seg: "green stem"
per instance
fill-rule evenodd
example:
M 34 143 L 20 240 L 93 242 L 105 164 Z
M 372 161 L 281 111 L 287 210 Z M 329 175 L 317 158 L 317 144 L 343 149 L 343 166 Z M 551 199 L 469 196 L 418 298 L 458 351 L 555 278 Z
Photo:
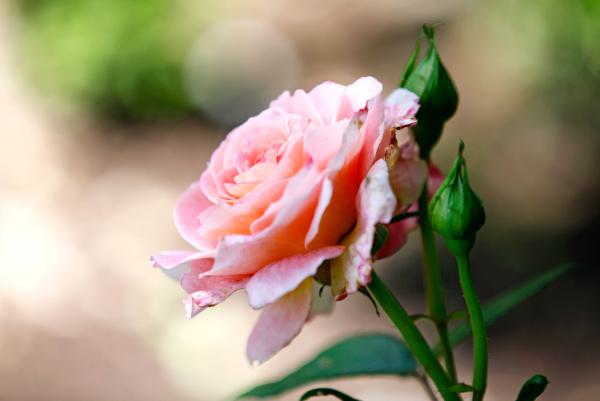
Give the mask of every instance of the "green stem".
M 470 272 L 470 265 L 467 250 L 454 252 L 458 266 L 460 283 L 469 314 L 473 338 L 473 375 L 472 386 L 474 390 L 472 401 L 481 401 L 484 395 L 487 383 L 487 375 L 488 355 L 487 346 L 486 327 L 480 303 L 475 292 L 472 282 Z
M 457 383 L 457 377 L 452 348 L 449 340 L 447 312 L 445 304 L 445 295 L 442 280 L 441 270 L 437 253 L 433 231 L 429 220 L 428 209 L 429 195 L 427 185 L 425 185 L 424 189 L 419 199 L 420 223 L 421 240 L 422 244 L 424 261 L 424 280 L 428 312 L 429 316 L 434 320 L 436 329 L 440 340 L 440 347 L 447 371 L 453 382 Z
M 425 371 L 434 383 L 445 401 L 461 401 L 460 397 L 457 394 L 446 390 L 454 384 L 448 376 L 428 345 L 425 339 L 408 314 L 389 289 L 373 270 L 371 283 L 367 287 L 373 296 L 400 332 L 412 353 L 422 366 Z

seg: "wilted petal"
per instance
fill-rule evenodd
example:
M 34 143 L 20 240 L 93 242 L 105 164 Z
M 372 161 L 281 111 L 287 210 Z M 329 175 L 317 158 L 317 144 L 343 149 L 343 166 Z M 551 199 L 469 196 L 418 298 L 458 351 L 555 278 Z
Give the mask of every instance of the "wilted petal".
M 297 289 L 289 293 L 278 301 L 265 307 L 260 317 L 249 338 L 247 346 L 247 358 L 251 363 L 256 362 L 263 363 L 284 347 L 289 344 L 292 340 L 301 330 L 308 317 L 311 305 L 312 291 L 312 279 L 308 278 Z
M 369 283 L 372 263 L 371 252 L 376 223 L 388 223 L 393 216 L 396 205 L 396 199 L 389 183 L 388 169 L 384 160 L 379 160 L 372 167 L 362 184 L 358 194 L 357 205 L 359 215 L 357 224 L 354 230 L 342 243 L 347 246 L 346 251 L 338 258 L 331 262 L 332 280 L 332 293 L 337 297 L 357 291 L 359 287 Z
M 341 246 L 332 246 L 304 254 L 290 257 L 273 263 L 260 270 L 251 278 L 246 287 L 248 295 L 249 303 L 253 308 L 257 309 L 274 302 L 281 297 L 298 287 L 306 278 L 314 275 L 323 261 L 337 257 L 342 253 L 344 248 Z
M 399 160 L 390 171 L 390 183 L 399 203 L 399 207 L 409 205 L 417 200 L 423 190 L 423 187 L 427 178 L 428 170 L 427 163 L 421 159 L 415 159 L 411 160 Z
M 385 116 L 385 125 L 388 127 L 395 127 L 400 128 L 414 125 L 416 122 L 415 115 L 419 108 L 419 99 L 417 95 L 412 92 L 402 88 L 394 90 L 385 100 L 386 111 Z

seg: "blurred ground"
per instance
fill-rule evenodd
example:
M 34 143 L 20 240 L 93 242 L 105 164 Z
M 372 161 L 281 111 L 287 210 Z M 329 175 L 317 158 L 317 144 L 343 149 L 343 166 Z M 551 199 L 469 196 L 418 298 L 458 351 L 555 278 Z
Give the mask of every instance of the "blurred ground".
M 540 371 L 552 381 L 542 400 L 593 400 L 598 393 L 600 308 L 598 261 L 600 181 L 598 177 L 600 57 L 594 34 L 600 25 L 597 2 L 576 1 L 566 17 L 560 2 L 388 1 L 327 2 L 255 1 L 213 3 L 197 1 L 188 3 L 189 14 L 202 14 L 205 22 L 189 39 L 190 52 L 181 79 L 190 97 L 174 120 L 172 110 L 152 119 L 163 98 L 142 92 L 126 92 L 124 105 L 140 113 L 95 114 L 94 103 L 64 95 L 74 86 L 59 86 L 64 92 L 38 88 L 23 65 L 46 63 L 45 59 L 36 59 L 28 40 L 15 3 L 0 2 L 0 128 L 3 146 L 0 170 L 0 400 L 220 400 L 262 379 L 276 376 L 340 336 L 373 329 L 391 331 L 387 321 L 376 317 L 368 301 L 357 296 L 337 305 L 334 315 L 311 323 L 291 346 L 263 367 L 251 368 L 244 359 L 244 345 L 257 314 L 247 306 L 243 293 L 189 321 L 183 316 L 179 286 L 149 266 L 148 256 L 156 250 L 185 248 L 171 223 L 171 209 L 179 193 L 200 174 L 210 154 L 230 126 L 263 107 L 269 98 L 287 88 L 309 88 L 326 79 L 348 83 L 362 75 L 376 75 L 390 91 L 394 86 L 422 22 L 446 21 L 439 34 L 439 47 L 462 95 L 459 112 L 449 125 L 434 158 L 447 169 L 459 138 L 465 139 L 474 185 L 485 200 L 489 219 L 475 251 L 476 283 L 484 299 L 547 267 L 568 260 L 578 260 L 582 268 L 490 329 L 491 364 L 490 401 L 512 399 L 525 378 Z M 422 305 L 418 250 L 414 237 L 405 250 L 381 269 L 402 300 L 416 312 Z M 339 387 L 364 400 L 426 400 L 417 382 L 384 378 L 341 382 Z M 460 308 L 460 296 L 450 260 L 445 260 L 450 303 Z M 70 75 L 86 66 L 70 65 L 47 59 L 52 75 Z M 468 381 L 469 346 L 461 346 L 458 359 Z M 133 71 L 133 77 L 160 77 L 145 72 Z M 48 47 L 62 40 L 48 37 Z M 297 399 L 298 391 L 283 399 Z M 122 73 L 113 69 L 108 78 Z

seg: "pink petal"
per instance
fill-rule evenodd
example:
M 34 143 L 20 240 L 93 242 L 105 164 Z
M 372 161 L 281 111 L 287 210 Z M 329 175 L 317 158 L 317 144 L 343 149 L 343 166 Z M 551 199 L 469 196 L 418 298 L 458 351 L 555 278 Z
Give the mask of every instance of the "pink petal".
M 251 278 L 246 287 L 250 306 L 256 309 L 262 308 L 266 305 L 274 302 L 281 297 L 298 287 L 306 278 L 314 275 L 321 264 L 326 260 L 334 258 L 340 255 L 344 249 L 342 246 L 332 246 L 315 251 L 300 255 L 296 255 L 273 263 L 265 267 L 259 271 Z
M 400 128 L 414 125 L 416 122 L 415 116 L 419 108 L 419 97 L 411 91 L 401 88 L 395 90 L 386 98 L 385 103 L 386 108 L 385 123 L 386 127 L 396 127 Z
M 300 332 L 309 315 L 312 295 L 312 279 L 306 279 L 297 289 L 289 293 L 278 301 L 265 307 L 249 338 L 247 346 L 247 357 L 250 363 L 256 362 L 263 363 L 284 347 L 288 345 Z
M 336 121 L 336 113 L 345 90 L 344 86 L 334 82 L 328 81 L 318 85 L 307 94 L 315 108 L 319 112 L 323 124 L 329 124 Z
M 203 250 L 209 250 L 211 247 L 200 235 L 198 231 L 201 225 L 200 216 L 205 210 L 214 205 L 206 197 L 202 191 L 200 181 L 194 183 L 182 194 L 177 203 L 174 212 L 174 219 L 175 225 L 183 238 L 192 245 L 198 249 Z
M 417 200 L 423 190 L 424 185 L 427 178 L 428 170 L 427 162 L 419 158 L 411 160 L 398 160 L 395 166 L 390 172 L 390 182 L 396 196 L 400 203 L 399 207 L 402 206 L 408 206 Z
M 327 209 L 330 205 L 334 190 L 333 185 L 330 179 L 326 178 L 323 182 L 318 201 L 310 226 L 304 241 L 305 247 L 309 248 L 309 244 L 315 239 L 315 237 L 319 234 L 321 222 L 324 215 Z
M 350 100 L 354 113 L 364 108 L 370 100 L 375 98 L 382 92 L 382 84 L 376 79 L 372 77 L 362 77 L 346 87 L 345 96 Z
M 348 202 L 348 194 L 353 194 L 357 189 L 360 178 L 353 162 L 359 155 L 361 143 L 361 134 L 356 120 L 352 120 L 347 126 L 344 132 L 341 144 L 335 155 L 330 161 L 323 173 L 325 177 L 320 192 L 315 212 L 312 218 L 310 227 L 304 241 L 306 247 L 308 248 L 318 236 L 317 248 L 323 243 L 330 244 L 338 241 L 341 235 L 349 229 L 348 224 L 352 224 L 354 220 L 354 205 Z M 347 222 L 329 221 L 323 222 L 327 215 L 341 218 Z M 337 197 L 333 196 L 337 190 Z
M 212 257 L 214 257 L 214 251 L 202 252 L 180 251 L 164 251 L 152 256 L 151 260 L 154 266 L 160 268 L 168 275 L 176 280 L 180 280 L 184 274 L 190 270 L 192 265 L 196 266 L 204 272 L 209 270 L 212 265 Z
M 396 205 L 396 199 L 389 183 L 388 169 L 384 160 L 380 159 L 372 167 L 362 184 L 357 197 L 357 208 L 359 212 L 358 221 L 354 230 L 342 243 L 347 246 L 346 251 L 338 258 L 332 261 L 332 293 L 337 297 L 357 291 L 359 287 L 369 283 L 372 264 L 371 251 L 376 223 L 388 223 L 393 216 Z
M 406 219 L 399 222 L 387 225 L 389 236 L 383 248 L 377 253 L 376 258 L 378 259 L 382 259 L 390 256 L 397 252 L 406 242 L 410 232 L 418 227 L 418 217 L 413 217 L 415 218 Z M 444 178 L 443 173 L 434 165 L 430 163 L 429 168 L 428 190 L 430 198 L 441 184 Z M 415 203 L 407 210 L 413 212 L 418 210 L 417 204 Z
M 248 281 L 249 276 L 238 275 L 234 276 L 218 276 L 202 275 L 193 269 L 190 273 L 185 274 L 182 280 L 182 286 L 190 295 L 184 302 L 186 313 L 189 318 L 193 317 L 208 307 L 214 306 L 222 302 L 226 299 L 234 292 L 238 290 L 243 289 Z
M 376 159 L 383 157 L 384 149 L 391 140 L 391 135 L 389 131 L 384 129 L 384 107 L 381 98 L 378 97 L 368 102 L 368 108 L 369 112 L 362 129 L 364 133 L 364 143 L 362 147 L 362 158 L 361 173 L 364 177 Z
M 296 114 L 307 118 L 317 125 L 323 125 L 323 120 L 321 115 L 306 92 L 302 90 L 296 90 L 292 96 L 286 91 L 270 104 L 270 108 L 280 108 L 290 113 Z
M 319 194 L 318 189 L 321 185 L 322 179 L 313 163 L 308 164 L 289 182 L 284 193 L 278 201 L 272 204 L 261 218 L 253 223 L 253 235 L 230 235 L 223 237 L 219 243 L 212 272 L 219 275 L 240 274 L 252 274 L 271 263 L 295 255 L 305 252 L 304 239 L 309 228 L 311 216 L 314 212 Z
M 307 129 L 304 136 L 304 142 L 305 150 L 312 158 L 319 168 L 324 169 L 327 165 L 334 157 L 341 147 L 344 136 L 348 128 L 349 120 L 345 119 L 328 125 L 318 126 L 312 126 Z

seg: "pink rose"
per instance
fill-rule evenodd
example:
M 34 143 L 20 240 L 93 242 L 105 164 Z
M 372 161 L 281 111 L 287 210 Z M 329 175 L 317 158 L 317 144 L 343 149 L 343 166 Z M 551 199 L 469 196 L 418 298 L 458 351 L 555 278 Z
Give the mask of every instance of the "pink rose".
M 384 153 L 392 138 L 401 128 L 415 123 L 418 100 L 414 94 L 403 90 L 384 105 L 380 95 L 383 86 L 374 78 L 364 77 L 347 86 L 331 82 L 320 84 L 308 93 L 298 89 L 292 96 L 287 92 L 271 103 L 269 108 L 232 131 L 216 150 L 201 177 L 182 195 L 175 208 L 174 219 L 179 232 L 196 250 L 162 252 L 153 257 L 154 264 L 181 278 L 181 285 L 189 295 L 185 303 L 187 314 L 192 317 L 204 309 L 222 302 L 236 290 L 246 289 L 250 306 L 263 311 L 249 339 L 247 353 L 249 360 L 263 362 L 291 341 L 312 316 L 330 309 L 332 296 L 340 298 L 370 281 L 373 234 L 377 223 L 389 223 L 397 207 L 397 200 L 391 185 Z M 314 276 L 321 265 L 331 259 L 331 293 L 317 294 Z M 426 176 L 404 177 L 402 185 L 422 187 Z M 405 146 L 412 147 L 415 142 L 410 135 Z M 402 188 L 412 194 L 416 188 Z

